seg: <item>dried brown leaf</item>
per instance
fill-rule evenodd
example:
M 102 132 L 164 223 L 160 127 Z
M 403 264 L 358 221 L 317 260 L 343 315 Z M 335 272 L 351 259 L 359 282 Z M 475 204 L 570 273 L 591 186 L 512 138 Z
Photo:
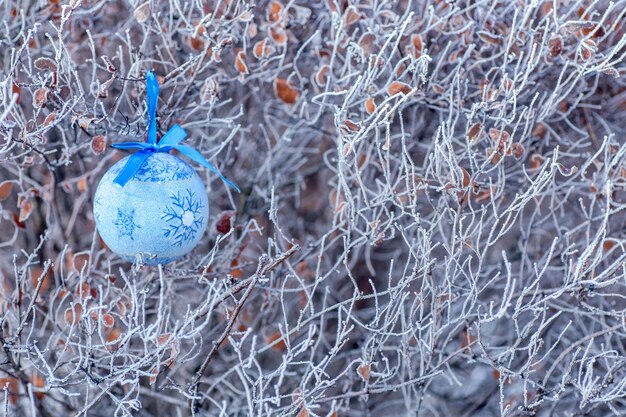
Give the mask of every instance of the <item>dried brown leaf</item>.
M 19 218 L 19 222 L 22 223 L 26 221 L 30 216 L 32 212 L 33 208 L 33 203 L 28 199 L 24 199 L 20 205 Z
M 96 155 L 101 155 L 106 149 L 107 144 L 107 140 L 105 136 L 99 135 L 95 135 L 91 140 L 90 147 L 92 152 Z
M 115 319 L 114 318 L 111 314 L 107 313 L 101 315 L 101 321 L 103 325 L 105 328 L 109 328 L 113 327 L 115 323 Z
M 273 23 L 278 22 L 281 17 L 281 14 L 284 8 L 284 7 L 279 1 L 275 0 L 273 0 L 269 5 L 267 12 L 267 18 L 270 23 Z
M 287 42 L 287 37 L 285 31 L 282 29 L 276 29 L 272 27 L 271 27 L 269 31 L 270 32 L 270 36 L 275 43 L 276 45 L 281 46 L 285 45 Z
M 375 112 L 376 108 L 377 107 L 373 97 L 368 97 L 365 101 L 364 105 L 367 112 L 367 113 L 371 114 Z
M 551 55 L 555 57 L 561 54 L 563 46 L 563 40 L 561 36 L 559 35 L 552 35 L 548 42 L 548 48 L 549 50 Z
M 267 38 L 266 38 L 255 43 L 254 47 L 253 48 L 253 55 L 258 59 L 266 58 L 270 56 L 271 54 L 271 47 L 269 43 Z
M 2 201 L 8 198 L 13 188 L 13 184 L 12 182 L 7 180 L 0 183 L 0 201 Z
M 75 303 L 73 306 L 65 310 L 65 320 L 68 325 L 72 325 L 77 323 L 80 319 L 82 315 L 83 308 L 81 303 Z
M 235 67 L 240 74 L 248 74 L 249 72 L 248 68 L 245 62 L 246 55 L 243 51 L 239 51 L 237 54 L 235 61 Z
M 266 342 L 268 345 L 272 345 L 271 347 L 276 350 L 283 352 L 287 351 L 287 346 L 283 339 L 282 338 L 280 331 L 277 331 L 266 337 Z
M 482 135 L 483 129 L 482 125 L 480 123 L 476 122 L 469 129 L 467 135 L 468 140 L 471 142 L 476 142 L 478 138 Z
M 352 148 L 352 144 L 350 142 L 346 142 L 343 147 L 342 152 L 342 157 L 345 159 L 349 154 Z
M 49 126 L 56 118 L 58 113 L 54 112 L 46 116 L 46 117 L 43 122 L 44 126 Z
M 525 149 L 523 145 L 519 143 L 515 143 L 511 145 L 511 151 L 515 159 L 520 160 L 523 156 L 525 152 Z
M 344 22 L 346 26 L 349 26 L 355 23 L 360 19 L 361 19 L 361 15 L 356 6 L 352 5 L 348 6 L 345 11 L 343 16 Z
M 5 377 L 0 379 L 0 389 L 4 391 L 6 386 L 6 388 L 10 404 L 15 405 L 19 402 L 20 381 L 16 378 L 10 377 Z
M 297 90 L 286 80 L 281 78 L 277 78 L 274 83 L 275 90 L 276 94 L 283 102 L 288 104 L 292 104 L 296 103 L 299 94 Z
M 501 38 L 498 36 L 485 31 L 479 31 L 477 34 L 480 39 L 487 43 L 494 45 L 499 45 L 501 42 Z
M 387 90 L 388 94 L 391 95 L 403 94 L 407 95 L 407 94 L 411 93 L 412 89 L 409 85 L 403 82 L 397 81 L 391 83 Z
M 465 168 L 461 167 L 460 167 L 462 174 L 462 187 L 467 187 L 470 183 L 470 175 L 468 171 Z
M 415 58 L 419 58 L 422 55 L 424 46 L 423 43 L 423 39 L 421 35 L 422 34 L 413 34 L 411 37 L 411 41 L 413 48 L 413 53 Z
M 362 379 L 366 382 L 369 382 L 370 379 L 371 365 L 372 364 L 364 363 L 357 368 L 357 372 Z
M 48 70 L 54 72 L 58 71 L 57 70 L 57 66 L 56 62 L 49 58 L 45 57 L 41 57 L 36 59 L 33 64 L 36 69 L 41 70 Z
M 344 124 L 350 132 L 358 132 L 361 128 L 358 124 L 348 119 L 346 119 L 345 121 L 344 119 Z
M 33 101 L 34 106 L 38 108 L 42 108 L 43 107 L 47 104 L 49 91 L 47 87 L 43 87 L 38 89 L 37 89 L 34 94 Z
M 358 42 L 359 45 L 367 55 L 369 55 L 373 53 L 375 47 L 376 39 L 375 35 L 373 33 L 369 32 L 362 35 Z
M 232 226 L 232 220 L 235 215 L 235 212 L 231 210 L 222 212 L 219 218 L 216 223 L 216 231 L 222 234 L 227 234 L 231 230 Z

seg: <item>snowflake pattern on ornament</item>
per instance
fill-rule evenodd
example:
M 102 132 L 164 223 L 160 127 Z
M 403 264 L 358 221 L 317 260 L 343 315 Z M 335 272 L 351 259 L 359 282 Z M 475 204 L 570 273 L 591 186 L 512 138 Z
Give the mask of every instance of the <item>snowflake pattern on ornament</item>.
M 187 189 L 185 196 L 178 192 L 170 196 L 171 204 L 165 208 L 161 218 L 165 219 L 168 227 L 164 229 L 164 238 L 174 238 L 173 246 L 180 246 L 184 243 L 194 238 L 196 233 L 203 224 L 203 217 L 200 210 L 204 206 L 190 189 Z
M 143 182 L 157 182 L 183 180 L 190 178 L 194 175 L 195 171 L 187 164 L 173 156 L 168 154 L 160 155 L 156 154 L 150 156 L 134 175 L 132 180 Z M 116 164 L 110 171 L 112 175 L 117 175 L 123 168 L 125 164 Z
M 134 216 L 135 210 L 133 209 L 124 210 L 118 207 L 117 212 L 117 218 L 114 223 L 117 227 L 118 237 L 129 236 L 131 240 L 134 240 L 133 234 L 135 229 L 139 229 L 142 227 L 135 223 Z

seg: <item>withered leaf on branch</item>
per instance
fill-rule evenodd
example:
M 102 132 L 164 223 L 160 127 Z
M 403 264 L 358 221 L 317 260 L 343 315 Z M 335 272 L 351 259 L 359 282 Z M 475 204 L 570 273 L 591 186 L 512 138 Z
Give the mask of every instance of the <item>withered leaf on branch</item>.
M 286 80 L 282 78 L 277 78 L 274 83 L 275 91 L 279 99 L 288 104 L 292 104 L 296 103 L 299 94 L 297 90 L 293 87 L 291 83 Z
M 57 71 L 57 66 L 56 62 L 49 58 L 45 57 L 41 57 L 36 59 L 33 64 L 36 69 L 41 70 Z
M 390 84 L 387 90 L 387 91 L 390 95 L 405 94 L 405 95 L 409 94 L 412 90 L 412 88 L 407 84 L 403 82 L 397 81 L 395 81 Z
M 0 201 L 7 199 L 11 192 L 13 188 L 13 184 L 12 182 L 7 180 L 0 183 Z

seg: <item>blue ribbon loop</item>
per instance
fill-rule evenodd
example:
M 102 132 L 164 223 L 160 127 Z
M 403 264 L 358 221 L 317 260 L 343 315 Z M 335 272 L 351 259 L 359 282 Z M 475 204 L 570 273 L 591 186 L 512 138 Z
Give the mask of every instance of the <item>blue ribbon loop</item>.
M 161 138 L 157 143 L 156 109 L 159 91 L 159 86 L 158 81 L 153 71 L 149 71 L 146 75 L 147 95 L 147 115 L 148 125 L 147 138 L 146 142 L 131 142 L 112 144 L 113 148 L 128 150 L 135 149 L 139 149 L 139 151 L 131 155 L 124 167 L 118 174 L 113 181 L 123 187 L 135 174 L 141 167 L 148 157 L 154 152 L 168 152 L 175 149 L 197 163 L 208 168 L 219 176 L 224 182 L 232 187 L 238 192 L 241 192 L 239 188 L 227 179 L 210 163 L 203 157 L 201 153 L 191 146 L 180 144 L 186 137 L 187 133 L 181 126 L 177 124 L 171 127 Z

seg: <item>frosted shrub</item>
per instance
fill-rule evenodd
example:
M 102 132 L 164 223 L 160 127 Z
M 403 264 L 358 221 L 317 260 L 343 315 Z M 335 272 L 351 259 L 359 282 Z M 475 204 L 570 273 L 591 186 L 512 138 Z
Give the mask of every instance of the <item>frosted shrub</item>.
M 4 416 L 568 416 L 626 415 L 626 63 L 626 2 L 557 0 L 278 1 L 196 0 L 186 2 L 77 0 L 27 2 L 8 0 L 1 4 L 0 143 L 0 394 Z M 160 76 L 159 132 L 178 122 L 189 134 L 189 142 L 243 190 L 239 195 L 206 169 L 195 166 L 206 185 L 210 205 L 208 230 L 193 254 L 161 267 L 127 262 L 110 252 L 94 229 L 93 198 L 100 177 L 126 153 L 110 148 L 111 143 L 142 140 L 146 129 L 144 75 L 151 68 Z

